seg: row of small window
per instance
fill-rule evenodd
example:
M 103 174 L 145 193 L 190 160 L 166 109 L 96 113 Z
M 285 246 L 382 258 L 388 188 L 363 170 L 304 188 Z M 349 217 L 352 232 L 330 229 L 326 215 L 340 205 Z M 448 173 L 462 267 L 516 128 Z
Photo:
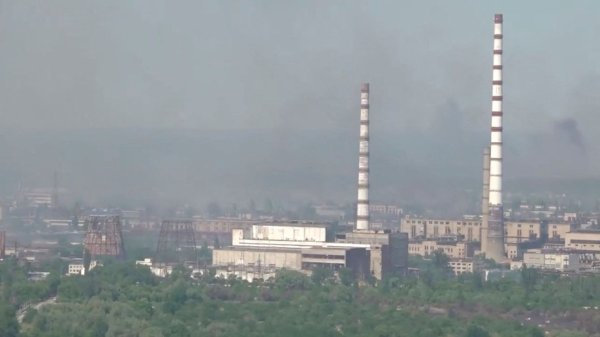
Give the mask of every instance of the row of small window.
M 523 224 L 516 224 L 518 225 L 516 226 L 520 228 L 522 225 Z M 530 224 L 529 227 L 532 228 L 535 226 L 532 224 Z
M 407 223 L 416 224 L 436 224 L 442 225 L 444 224 L 449 225 L 451 221 L 436 221 L 428 220 L 430 221 L 425 220 L 421 221 L 422 220 L 407 220 Z M 474 226 L 478 226 L 481 224 L 477 222 L 456 222 L 456 225 L 460 225 L 467 226 L 465 225 Z

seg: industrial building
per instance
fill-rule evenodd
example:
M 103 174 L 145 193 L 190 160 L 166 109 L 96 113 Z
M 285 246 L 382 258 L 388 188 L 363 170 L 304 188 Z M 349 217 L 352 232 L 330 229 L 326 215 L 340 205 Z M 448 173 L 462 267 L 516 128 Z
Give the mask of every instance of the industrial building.
M 575 226 L 568 222 L 551 222 L 546 225 L 548 241 L 554 243 L 564 243 L 566 238 L 567 233 L 575 230 Z
M 368 256 L 366 247 L 333 246 L 319 245 L 303 247 L 286 245 L 280 247 L 242 246 L 235 246 L 214 250 L 213 255 L 213 263 L 217 268 L 218 275 L 224 272 L 238 274 L 241 272 L 250 273 L 249 278 L 262 278 L 260 274 L 280 269 L 285 269 L 303 271 L 309 271 L 315 268 L 324 268 L 336 271 L 345 268 L 351 270 L 356 278 L 363 276 L 368 268 Z
M 213 264 L 219 275 L 233 275 L 249 279 L 254 278 L 262 272 L 284 268 L 310 272 L 312 268 L 321 267 L 336 270 L 347 268 L 353 272 L 356 277 L 361 278 L 373 277 L 380 280 L 385 276 L 402 272 L 407 268 L 408 246 L 408 236 L 404 233 L 395 233 L 389 230 L 374 230 L 370 228 L 369 203 L 369 83 L 361 85 L 360 100 L 359 150 L 358 170 L 357 217 L 354 231 L 336 235 L 334 241 L 328 226 L 321 224 L 299 223 L 282 223 L 252 224 L 248 227 L 231 229 L 231 246 L 213 250 Z
M 483 243 L 484 233 L 483 222 L 479 219 L 438 219 L 416 218 L 406 217 L 401 220 L 400 230 L 407 233 L 410 240 L 453 238 L 470 242 L 481 242 L 483 251 Z M 518 243 L 527 241 L 538 240 L 548 236 L 548 225 L 543 222 L 536 220 L 527 220 L 523 221 L 513 220 L 504 222 L 504 231 L 505 243 Z M 554 223 L 552 226 L 556 236 L 564 235 L 566 228 L 570 228 L 570 225 Z
M 451 258 L 448 263 L 449 267 L 455 275 L 458 275 L 466 273 L 474 273 L 480 271 L 483 265 L 479 260 L 470 258 Z
M 522 263 L 528 268 L 532 268 L 562 272 L 575 272 L 581 270 L 580 259 L 581 257 L 579 253 L 573 251 L 557 250 L 532 250 L 524 253 Z
M 476 245 L 471 242 L 450 240 L 418 240 L 408 242 L 408 254 L 426 257 L 432 254 L 436 251 L 441 251 L 451 258 L 469 258 L 474 256 Z
M 452 237 L 457 238 L 461 238 L 466 241 L 473 242 L 481 242 L 481 235 L 482 222 L 478 219 L 446 219 L 420 218 L 406 217 L 401 219 L 400 226 L 400 231 L 408 234 L 409 240 L 418 239 L 434 239 Z
M 600 231 L 596 230 L 581 230 L 577 231 L 569 232 L 565 234 L 565 248 L 575 250 L 589 252 L 600 252 Z
M 212 219 L 199 218 L 195 217 L 193 221 L 194 230 L 196 234 L 196 239 L 198 243 L 206 243 L 210 246 L 216 245 L 225 246 L 231 245 L 231 231 L 234 229 L 249 229 L 253 225 L 258 223 L 261 221 L 227 217 Z
M 323 226 L 319 227 L 315 224 L 304 228 L 295 224 L 284 223 L 278 224 L 272 223 L 267 225 L 254 225 L 250 230 L 236 229 L 232 231 L 232 246 L 217 249 L 213 249 L 213 267 L 217 269 L 217 274 L 243 276 L 248 279 L 259 278 L 260 274 L 271 270 L 286 269 L 302 271 L 309 271 L 317 267 L 327 268 L 335 271 L 341 268 L 348 268 L 358 277 L 367 275 L 369 268 L 369 244 L 353 244 L 330 242 L 325 241 L 327 227 Z

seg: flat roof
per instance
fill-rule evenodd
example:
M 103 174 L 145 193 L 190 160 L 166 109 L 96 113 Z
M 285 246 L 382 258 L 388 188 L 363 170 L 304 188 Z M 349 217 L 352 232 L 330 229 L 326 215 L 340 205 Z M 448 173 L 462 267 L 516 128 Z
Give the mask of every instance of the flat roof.
M 259 222 L 253 225 L 258 226 L 272 226 L 279 227 L 277 226 L 286 227 L 301 227 L 320 228 L 324 228 L 329 227 L 333 225 L 332 223 L 307 222 L 306 222 Z
M 250 251 L 273 252 L 281 252 L 300 253 L 301 247 L 297 248 L 295 247 L 291 248 L 275 247 L 269 247 L 249 246 L 230 246 L 216 249 L 213 251 Z
M 290 247 L 290 248 L 294 247 L 305 248 L 309 247 L 330 248 L 364 248 L 368 249 L 372 246 L 369 244 L 352 243 L 330 242 L 303 241 L 271 240 L 245 239 L 241 239 L 235 246 L 243 246 L 266 247 Z
M 578 229 L 580 230 L 575 230 L 568 232 L 570 233 L 574 233 L 591 234 L 600 234 L 600 229 Z

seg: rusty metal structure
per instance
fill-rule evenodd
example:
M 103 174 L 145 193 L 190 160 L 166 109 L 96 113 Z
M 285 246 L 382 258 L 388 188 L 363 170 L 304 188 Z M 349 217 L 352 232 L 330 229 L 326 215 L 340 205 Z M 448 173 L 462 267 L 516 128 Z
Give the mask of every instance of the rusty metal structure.
M 124 245 L 121 221 L 119 215 L 91 215 L 87 220 L 87 232 L 84 239 L 84 252 L 91 260 L 95 260 L 99 256 L 113 256 L 120 259 L 124 259 L 126 255 Z
M 163 220 L 161 226 L 154 263 L 157 265 L 182 264 L 196 264 L 198 259 L 194 228 L 192 220 L 174 219 L 176 220 Z
M 6 232 L 4 231 L 0 231 L 0 259 L 4 259 L 5 257 L 5 250 L 6 236 Z

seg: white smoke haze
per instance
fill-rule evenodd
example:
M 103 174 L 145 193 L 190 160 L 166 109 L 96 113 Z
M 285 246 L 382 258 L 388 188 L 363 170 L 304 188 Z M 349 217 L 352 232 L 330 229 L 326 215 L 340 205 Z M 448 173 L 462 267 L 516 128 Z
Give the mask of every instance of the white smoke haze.
M 73 192 L 74 197 L 93 203 L 193 202 L 262 200 L 269 197 L 291 203 L 329 200 L 352 202 L 355 198 L 358 145 L 359 88 L 363 81 L 371 82 L 371 200 L 386 200 L 445 208 L 450 210 L 476 206 L 481 180 L 481 150 L 489 141 L 493 13 L 505 13 L 505 173 L 506 181 L 543 178 L 564 180 L 599 179 L 598 131 L 600 50 L 594 47 L 599 24 L 594 15 L 600 4 L 591 1 L 564 7 L 560 1 L 507 1 L 500 4 L 466 1 L 451 2 L 384 1 L 372 3 L 357 1 L 249 2 L 203 1 L 139 1 L 117 2 L 58 1 L 0 1 L 0 132 L 0 194 L 14 193 L 19 178 L 28 186 L 51 186 L 52 171 L 59 170 L 62 184 Z M 466 202 L 454 202 L 460 194 Z

